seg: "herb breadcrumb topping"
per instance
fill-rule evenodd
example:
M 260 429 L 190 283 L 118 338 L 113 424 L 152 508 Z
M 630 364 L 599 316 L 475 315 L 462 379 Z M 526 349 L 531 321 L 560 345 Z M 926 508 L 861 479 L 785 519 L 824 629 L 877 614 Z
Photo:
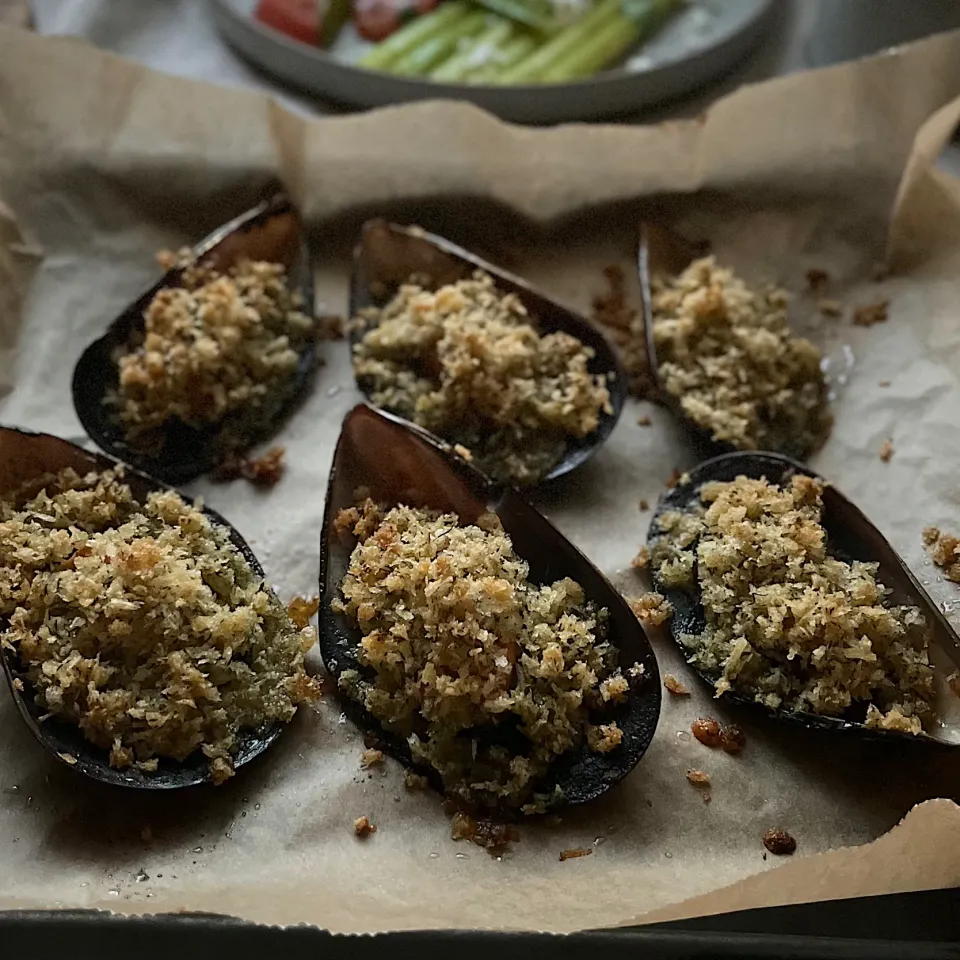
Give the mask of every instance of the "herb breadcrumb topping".
M 45 488 L 18 503 L 0 503 L 0 612 L 6 623 L 0 642 L 18 658 L 45 714 L 78 725 L 89 742 L 110 752 L 110 765 L 122 769 L 134 764 L 146 771 L 156 770 L 158 757 L 183 760 L 199 749 L 209 759 L 212 778 L 219 783 L 232 775 L 238 734 L 272 723 L 290 721 L 300 703 L 317 698 L 319 688 L 304 672 L 303 655 L 316 642 L 313 628 L 296 629 L 275 595 L 254 572 L 224 530 L 173 491 L 156 492 L 137 503 L 119 468 L 82 477 L 69 469 L 45 480 Z

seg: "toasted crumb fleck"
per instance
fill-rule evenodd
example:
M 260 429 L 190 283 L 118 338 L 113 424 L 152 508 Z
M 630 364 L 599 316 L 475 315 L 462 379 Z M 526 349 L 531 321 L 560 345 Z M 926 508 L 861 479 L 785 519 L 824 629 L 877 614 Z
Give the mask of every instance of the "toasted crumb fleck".
M 320 603 L 320 597 L 307 598 L 296 596 L 287 604 L 287 613 L 294 625 L 301 629 L 306 628 L 309 624 L 310 620 L 318 611 Z
M 950 674 L 947 678 L 947 683 L 949 688 L 954 695 L 960 697 L 960 669 Z
M 328 314 L 317 317 L 318 333 L 318 337 L 323 340 L 339 340 L 344 338 L 346 323 L 344 318 L 338 315 Z
M 840 317 L 843 312 L 843 305 L 837 300 L 824 298 L 819 300 L 817 304 L 817 308 L 822 315 L 829 317 Z
M 355 835 L 360 839 L 366 839 L 377 832 L 377 826 L 371 822 L 368 816 L 365 815 L 358 818 L 354 821 L 353 827 Z
M 687 780 L 692 784 L 699 787 L 704 786 L 709 786 L 711 782 L 710 775 L 704 771 L 697 769 L 688 769 L 686 773 Z
M 243 458 L 231 455 L 221 462 L 212 475 L 212 479 L 218 482 L 228 482 L 242 478 L 261 488 L 268 488 L 277 484 L 282 478 L 286 470 L 284 461 L 285 447 L 276 446 L 271 448 L 259 457 Z
M 640 416 L 637 421 L 637 425 L 643 427 L 650 427 L 652 424 L 652 419 L 648 416 Z
M 648 499 L 642 498 L 639 502 L 638 506 L 640 511 L 644 512 L 649 510 L 650 506 Z
M 657 627 L 666 622 L 672 615 L 673 611 L 671 606 L 664 596 L 655 592 L 649 592 L 637 599 L 630 602 L 630 608 L 644 626 Z
M 76 757 L 71 754 L 63 752 L 58 752 L 58 756 L 66 763 L 69 765 L 74 765 L 78 762 Z
M 487 819 L 478 819 L 463 812 L 456 812 L 451 820 L 451 839 L 456 840 L 465 839 L 495 855 L 506 850 L 511 842 L 516 842 L 521 838 L 518 829 L 512 824 L 502 823 Z
M 312 630 L 297 630 L 273 593 L 254 572 L 223 529 L 173 491 L 158 491 L 137 502 L 119 469 L 81 477 L 71 470 L 37 481 L 43 488 L 21 501 L 0 503 L 0 613 L 7 625 L 0 639 L 21 660 L 38 705 L 51 715 L 80 726 L 86 738 L 108 753 L 111 766 L 151 771 L 158 756 L 182 760 L 202 749 L 215 783 L 231 777 L 240 732 L 292 719 L 298 704 L 317 697 L 316 683 L 303 672 L 303 655 L 316 639 Z
M 894 448 L 891 439 L 886 439 L 882 443 L 878 453 L 879 458 L 882 462 L 886 463 L 890 461 L 894 452 Z
M 469 449 L 461 444 L 455 444 L 453 448 L 454 452 L 467 462 L 471 462 L 473 459 L 473 454 Z
M 663 484 L 669 489 L 675 488 L 680 482 L 683 475 L 678 468 L 675 467 L 671 475 Z
M 649 566 L 650 560 L 650 552 L 646 546 L 640 548 L 637 554 L 631 562 L 631 567 L 636 570 L 644 570 Z
M 522 484 L 536 482 L 561 459 L 570 441 L 585 438 L 597 429 L 604 414 L 613 412 L 605 377 L 589 371 L 594 350 L 566 332 L 541 333 L 517 295 L 501 293 L 490 276 L 478 271 L 473 277 L 430 291 L 411 283 L 403 285 L 387 306 L 368 312 L 373 325 L 354 348 L 354 371 L 374 403 L 425 427 L 450 442 L 458 442 L 470 449 L 479 467 L 500 479 Z
M 950 534 L 942 533 L 938 528 L 930 526 L 923 531 L 923 540 L 928 553 L 935 564 L 943 570 L 946 578 L 954 582 L 960 583 L 960 537 Z
M 689 695 L 689 691 L 687 687 L 672 674 L 665 674 L 663 678 L 663 685 L 668 692 L 676 696 L 684 696 Z
M 771 829 L 766 832 L 763 837 L 763 845 L 769 852 L 775 855 L 792 855 L 796 850 L 797 844 L 795 839 L 785 831 L 781 829 Z
M 22 680 L 18 677 L 14 678 L 13 685 L 14 689 L 21 693 L 24 689 L 24 685 Z
M 385 759 L 385 755 L 381 750 L 372 748 L 365 749 L 361 756 L 361 765 L 365 768 L 369 768 L 383 763 Z
M 361 628 L 358 662 L 368 671 L 344 670 L 339 680 L 342 691 L 368 709 L 388 730 L 405 738 L 417 763 L 434 767 L 443 778 L 445 794 L 463 804 L 489 808 L 511 807 L 540 813 L 555 797 L 538 785 L 555 759 L 586 742 L 600 753 L 614 748 L 623 736 L 616 724 L 603 722 L 605 705 L 622 695 L 616 649 L 605 638 L 607 612 L 588 602 L 581 587 L 569 578 L 540 586 L 527 580 L 529 565 L 518 556 L 494 513 L 481 516 L 475 525 L 461 525 L 457 516 L 398 506 L 386 511 L 368 501 L 360 510 L 353 509 L 340 526 L 353 529 L 359 540 L 354 548 L 333 609 Z M 526 741 L 517 755 L 472 732 L 503 724 Z
M 856 307 L 853 314 L 853 323 L 858 326 L 868 327 L 886 321 L 888 317 L 889 299 L 882 298 L 870 304 Z
M 877 385 L 882 388 L 887 388 L 891 386 L 891 380 L 881 380 Z
M 718 721 L 712 718 L 699 718 L 691 723 L 691 731 L 695 738 L 702 744 L 711 748 L 721 746 L 722 742 L 721 726 Z
M 806 277 L 808 288 L 812 293 L 819 293 L 829 284 L 830 278 L 828 272 L 820 268 L 811 268 L 806 273 Z
M 788 295 L 782 290 L 754 291 L 730 270 L 718 266 L 713 256 L 696 260 L 678 276 L 653 278 L 653 330 L 662 385 L 689 418 L 719 441 L 743 450 L 817 449 L 826 438 L 832 422 L 827 409 L 827 392 L 820 366 L 821 353 L 810 341 L 792 336 L 787 321 Z
M 678 636 L 693 665 L 714 681 L 717 697 L 730 691 L 756 700 L 770 709 L 799 710 L 840 717 L 856 707 L 866 706 L 866 725 L 918 734 L 932 715 L 933 673 L 928 654 L 930 627 L 918 608 L 890 604 L 886 587 L 876 579 L 877 564 L 842 560 L 830 555 L 826 529 L 822 526 L 823 483 L 799 474 L 781 488 L 764 480 L 739 477 L 732 482 L 703 484 L 697 508 L 657 518 L 662 535 L 653 543 L 652 558 L 655 582 L 699 587 L 707 624 L 702 634 Z
M 585 857 L 590 855 L 594 852 L 592 848 L 584 848 L 582 847 L 563 850 L 559 856 L 559 861 L 564 862 L 571 859 L 575 859 Z
M 222 273 L 208 263 L 186 262 L 179 286 L 159 289 L 144 311 L 144 331 L 116 349 L 112 357 L 118 368 L 118 388 L 106 397 L 125 431 L 127 442 L 151 453 L 161 452 L 166 441 L 165 428 L 174 420 L 200 430 L 219 424 L 215 445 L 225 457 L 243 446 L 251 427 L 275 416 L 290 396 L 300 355 L 314 334 L 314 321 L 302 311 L 301 295 L 290 289 L 283 265 L 243 259 Z
M 612 341 L 619 353 L 628 377 L 628 389 L 633 396 L 642 397 L 650 392 L 650 382 L 644 325 L 640 311 L 629 305 L 624 270 L 618 265 L 611 265 L 604 268 L 603 273 L 607 283 L 607 291 L 594 297 L 592 317 L 595 324 L 603 329 Z
M 728 724 L 721 727 L 720 735 L 720 745 L 725 752 L 732 755 L 739 754 L 742 750 L 746 743 L 746 737 L 742 729 L 736 724 Z
M 408 772 L 404 778 L 404 785 L 406 789 L 413 791 L 427 790 L 429 787 L 428 777 L 411 772 Z

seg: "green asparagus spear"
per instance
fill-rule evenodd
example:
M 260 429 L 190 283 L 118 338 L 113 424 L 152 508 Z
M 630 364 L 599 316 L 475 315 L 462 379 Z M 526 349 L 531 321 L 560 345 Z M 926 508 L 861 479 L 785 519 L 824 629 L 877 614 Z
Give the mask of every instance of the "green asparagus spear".
M 491 55 L 499 55 L 504 46 L 510 39 L 516 28 L 512 21 L 493 15 L 488 15 L 486 28 L 458 50 L 429 74 L 431 79 L 440 82 L 461 82 L 470 71 L 487 64 Z
M 474 10 L 423 41 L 403 56 L 393 62 L 387 69 L 391 73 L 408 76 L 424 76 L 441 64 L 452 53 L 456 51 L 459 43 L 482 32 L 489 16 L 488 12 L 478 9 Z
M 620 15 L 620 0 L 601 0 L 592 10 L 575 23 L 556 34 L 532 54 L 522 60 L 513 67 L 502 72 L 494 81 L 500 84 L 511 85 L 542 82 L 541 77 L 577 48 L 594 32 L 615 21 Z
M 481 5 L 493 12 L 544 34 L 554 33 L 568 24 L 558 17 L 554 5 L 547 0 L 475 0 Z
M 534 51 L 537 46 L 542 42 L 542 37 L 526 32 L 513 37 L 502 46 L 499 56 L 494 61 L 467 73 L 464 78 L 465 82 L 473 84 L 493 84 L 498 82 L 496 78 L 504 71 L 511 68 Z
M 396 61 L 413 50 L 421 43 L 470 14 L 471 6 L 464 0 L 453 0 L 439 6 L 433 11 L 414 20 L 377 45 L 358 61 L 358 66 L 369 69 L 386 70 Z
M 324 10 L 323 0 L 318 0 L 320 4 L 320 19 L 321 23 L 318 41 L 321 49 L 329 49 L 350 17 L 352 5 L 352 0 L 329 0 Z

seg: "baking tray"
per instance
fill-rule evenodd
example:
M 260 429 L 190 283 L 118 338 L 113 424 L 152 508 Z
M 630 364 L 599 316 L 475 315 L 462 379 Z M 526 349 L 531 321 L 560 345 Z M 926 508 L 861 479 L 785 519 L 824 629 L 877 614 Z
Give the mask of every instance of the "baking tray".
M 771 19 L 781 11 L 773 0 L 695 0 L 623 66 L 579 82 L 547 85 L 493 86 L 439 83 L 358 68 L 350 60 L 358 55 L 357 41 L 346 34 L 329 53 L 290 39 L 253 19 L 256 0 L 208 0 L 217 25 L 227 42 L 245 59 L 288 85 L 336 103 L 363 108 L 427 99 L 466 99 L 507 120 L 526 123 L 547 123 L 594 119 L 632 113 L 701 88 L 717 76 L 736 67 L 769 31 Z
M 392 960 L 488 960 L 492 954 L 501 960 L 595 960 L 602 953 L 604 960 L 705 960 L 709 958 L 752 958 L 758 960 L 949 960 L 960 957 L 960 888 L 752 910 L 649 926 L 561 935 L 467 931 L 424 931 L 371 935 L 336 935 L 308 926 L 281 928 L 254 925 L 228 917 L 194 914 L 132 918 L 86 911 L 0 912 L 0 957 L 96 956 L 98 960 L 167 960 L 176 955 L 229 957 L 233 960 L 261 959 L 278 950 L 331 960 L 387 956 Z

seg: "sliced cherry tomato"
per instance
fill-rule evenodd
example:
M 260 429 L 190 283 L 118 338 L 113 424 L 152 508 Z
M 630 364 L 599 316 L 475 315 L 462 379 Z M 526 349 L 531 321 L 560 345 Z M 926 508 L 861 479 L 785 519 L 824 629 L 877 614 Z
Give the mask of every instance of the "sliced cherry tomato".
M 291 38 L 312 45 L 317 45 L 321 24 L 317 0 L 260 0 L 254 18 L 261 23 L 279 31 Z
M 353 18 L 357 31 L 363 38 L 371 42 L 379 42 L 389 36 L 410 20 L 435 8 L 440 0 L 355 0 L 353 7 Z

